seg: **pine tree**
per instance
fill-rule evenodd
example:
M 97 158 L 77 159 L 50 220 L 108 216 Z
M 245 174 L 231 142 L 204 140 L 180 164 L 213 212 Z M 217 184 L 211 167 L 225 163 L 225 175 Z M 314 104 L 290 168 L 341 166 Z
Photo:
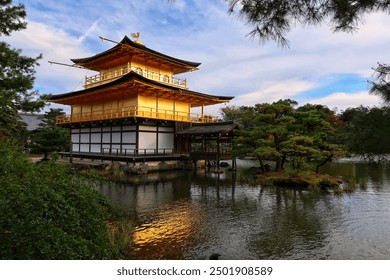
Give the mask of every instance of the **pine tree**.
M 43 160 L 47 160 L 49 155 L 56 152 L 69 150 L 69 130 L 55 125 L 55 118 L 59 116 L 63 116 L 65 114 L 62 109 L 49 109 L 51 110 L 45 113 L 41 123 L 37 132 L 32 136 L 33 143 L 31 146 L 33 153 L 43 154 L 44 156 Z
M 286 35 L 293 28 L 297 26 L 317 25 L 329 20 L 333 30 L 350 32 L 355 31 L 365 15 L 371 13 L 381 11 L 389 13 L 390 9 L 390 1 L 382 0 L 352 0 L 309 0 L 242 0 L 225 0 L 229 5 L 229 12 L 233 13 L 237 12 L 253 29 L 249 35 L 260 38 L 262 40 L 272 40 L 277 42 L 283 46 L 287 46 L 288 42 Z
M 39 96 L 37 91 L 32 91 L 35 77 L 35 71 L 34 67 L 38 65 L 38 61 L 41 57 L 41 55 L 35 58 L 28 57 L 21 54 L 21 50 L 11 48 L 10 45 L 4 42 L 0 42 L 0 137 L 8 137 L 12 136 L 19 139 L 25 133 L 25 126 L 21 120 L 19 114 L 20 111 L 27 112 L 36 112 L 43 108 L 44 102 Z M 13 5 L 11 0 L 0 0 L 0 36 L 8 36 L 14 31 L 18 31 L 27 27 L 24 19 L 26 15 L 24 6 L 20 4 L 18 5 Z

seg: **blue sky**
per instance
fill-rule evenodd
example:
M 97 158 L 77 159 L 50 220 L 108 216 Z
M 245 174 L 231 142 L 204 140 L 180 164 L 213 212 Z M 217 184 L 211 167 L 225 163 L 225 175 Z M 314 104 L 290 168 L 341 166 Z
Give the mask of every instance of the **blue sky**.
M 333 33 L 326 22 L 320 26 L 294 29 L 288 35 L 291 47 L 284 50 L 271 41 L 262 43 L 247 36 L 251 29 L 235 15 L 228 15 L 227 4 L 221 0 L 176 0 L 174 4 L 165 0 L 112 0 L 108 1 L 94 0 L 14 0 L 14 3 L 22 3 L 26 6 L 28 29 L 14 33 L 6 39 L 13 47 L 22 49 L 25 55 L 36 56 L 42 53 L 43 57 L 37 70 L 35 87 L 43 94 L 57 94 L 81 89 L 84 77 L 94 75 L 91 71 L 52 65 L 48 61 L 71 63 L 69 59 L 92 55 L 112 47 L 112 43 L 99 41 L 99 36 L 120 40 L 126 35 L 130 37 L 130 33 L 141 32 L 140 40 L 148 47 L 175 57 L 202 63 L 197 71 L 179 76 L 188 80 L 188 85 L 191 90 L 217 95 L 236 96 L 229 105 L 251 105 L 288 98 L 298 101 L 299 105 L 309 103 L 326 105 L 331 109 L 336 108 L 340 111 L 349 107 L 381 105 L 377 97 L 368 94 L 368 80 L 372 79 L 372 68 L 379 62 L 390 63 L 390 16 L 385 14 L 373 14 L 365 17 L 357 32 L 353 33 Z M 221 104 L 207 109 L 208 114 L 218 114 Z

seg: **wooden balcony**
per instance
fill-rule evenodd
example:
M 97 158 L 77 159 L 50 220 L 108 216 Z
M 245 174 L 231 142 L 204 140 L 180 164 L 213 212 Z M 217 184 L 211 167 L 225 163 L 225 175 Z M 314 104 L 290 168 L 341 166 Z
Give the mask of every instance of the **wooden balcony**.
M 119 68 L 111 69 L 110 71 L 102 73 L 88 77 L 85 77 L 85 83 L 84 88 L 88 88 L 99 85 L 107 83 L 124 75 L 132 71 L 149 79 L 157 81 L 174 86 L 182 88 L 187 88 L 187 84 L 186 79 L 181 79 L 173 77 L 174 76 L 164 75 L 159 73 L 144 69 L 127 66 Z
M 219 121 L 217 117 L 209 116 L 203 116 L 196 114 L 186 112 L 182 112 L 139 106 L 134 105 L 127 107 L 95 111 L 78 114 L 67 115 L 61 116 L 56 118 L 56 124 L 62 124 L 83 122 L 103 120 L 120 119 L 120 118 L 135 117 L 148 118 L 152 119 L 167 120 L 184 122 L 203 123 L 214 123 Z

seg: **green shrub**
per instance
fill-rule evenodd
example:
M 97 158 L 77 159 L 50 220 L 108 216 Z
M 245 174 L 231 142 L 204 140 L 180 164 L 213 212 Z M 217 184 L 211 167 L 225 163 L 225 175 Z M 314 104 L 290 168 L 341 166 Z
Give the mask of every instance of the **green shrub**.
M 319 181 L 319 187 L 324 190 L 329 189 L 331 189 L 335 187 L 335 184 L 328 179 L 324 178 Z
M 362 177 L 361 176 L 358 180 L 358 184 L 361 190 L 366 190 L 367 188 L 367 183 L 366 178 Z
M 302 171 L 301 169 L 292 168 L 290 167 L 286 167 L 283 171 L 284 175 L 286 175 L 286 176 L 291 178 L 298 177 Z
M 108 228 L 105 221 L 109 204 L 104 197 L 100 194 L 83 179 L 73 174 L 69 167 L 49 162 L 34 164 L 18 151 L 11 142 L 1 141 L 0 148 L 0 259 L 107 259 L 115 256 L 110 242 Z
M 344 192 L 352 192 L 356 190 L 356 181 L 354 177 L 350 177 L 348 180 L 347 184 L 344 187 Z

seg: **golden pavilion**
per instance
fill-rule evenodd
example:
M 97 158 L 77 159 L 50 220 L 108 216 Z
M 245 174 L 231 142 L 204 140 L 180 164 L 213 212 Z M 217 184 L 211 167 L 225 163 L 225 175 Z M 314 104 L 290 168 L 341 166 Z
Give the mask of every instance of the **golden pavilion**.
M 138 40 L 139 33 L 137 39 L 133 41 L 126 36 L 119 42 L 101 38 L 115 43 L 114 47 L 90 57 L 71 59 L 74 66 L 94 71 L 95 75 L 85 77 L 84 89 L 61 94 L 53 95 L 49 101 L 56 103 L 71 106 L 71 113 L 56 120 L 57 124 L 69 128 L 71 132 L 71 152 L 82 154 L 86 156 L 96 154 L 103 155 L 107 154 L 120 156 L 139 155 L 150 155 L 182 153 L 188 152 L 190 145 L 188 141 L 189 137 L 184 131 L 196 124 L 218 126 L 218 118 L 205 115 L 205 106 L 228 102 L 234 97 L 226 96 L 217 96 L 189 90 L 186 79 L 179 79 L 175 75 L 193 71 L 198 69 L 200 63 L 183 60 L 160 53 L 147 47 Z M 200 108 L 200 114 L 194 114 L 191 110 L 196 107 Z

